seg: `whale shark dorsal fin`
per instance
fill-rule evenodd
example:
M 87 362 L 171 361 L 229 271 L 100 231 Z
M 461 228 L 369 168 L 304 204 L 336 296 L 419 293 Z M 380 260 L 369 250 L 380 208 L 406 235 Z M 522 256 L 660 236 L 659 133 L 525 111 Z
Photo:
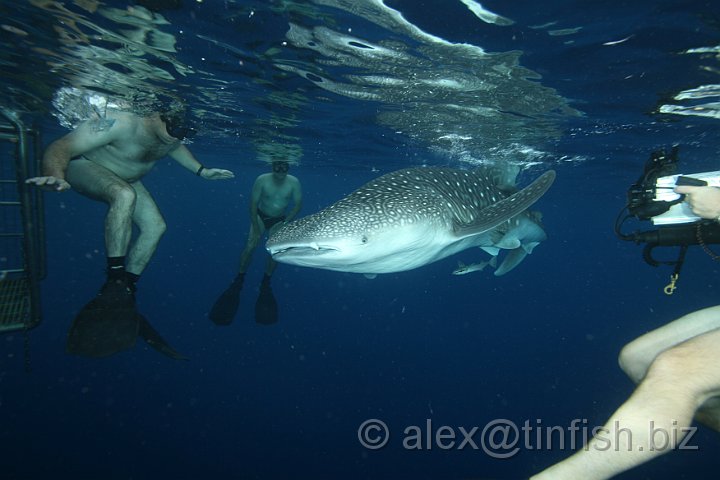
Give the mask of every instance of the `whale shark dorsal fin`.
M 483 209 L 474 221 L 469 223 L 455 225 L 453 230 L 456 237 L 461 238 L 480 234 L 492 229 L 509 219 L 527 209 L 539 199 L 549 188 L 552 184 L 556 175 L 554 171 L 550 170 L 542 175 L 527 187 L 516 193 L 502 200 Z
M 516 183 L 516 179 L 520 171 L 519 165 L 514 165 L 506 165 L 502 168 L 497 166 L 489 168 L 489 172 L 493 182 L 498 188 L 504 192 L 511 193 L 515 193 L 517 190 Z

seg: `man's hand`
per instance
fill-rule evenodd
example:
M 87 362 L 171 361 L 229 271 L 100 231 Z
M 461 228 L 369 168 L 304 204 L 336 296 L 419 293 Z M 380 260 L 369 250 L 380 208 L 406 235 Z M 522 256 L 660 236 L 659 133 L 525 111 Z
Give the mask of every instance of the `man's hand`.
M 695 214 L 703 218 L 710 219 L 718 219 L 720 216 L 720 188 L 708 186 L 678 186 L 673 190 L 677 193 L 686 195 L 685 200 Z
M 205 179 L 214 180 L 218 180 L 229 179 L 234 178 L 234 173 L 228 170 L 213 168 L 205 168 L 200 172 L 200 176 Z
M 31 184 L 39 187 L 44 190 L 62 192 L 71 189 L 70 184 L 66 181 L 53 176 L 43 176 L 39 177 L 35 177 L 24 180 L 26 184 Z

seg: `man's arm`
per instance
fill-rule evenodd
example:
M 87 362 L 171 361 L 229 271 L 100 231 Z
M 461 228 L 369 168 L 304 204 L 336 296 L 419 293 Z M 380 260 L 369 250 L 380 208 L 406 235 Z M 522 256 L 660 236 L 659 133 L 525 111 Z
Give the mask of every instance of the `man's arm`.
M 234 173 L 228 170 L 204 167 L 194 156 L 186 146 L 182 144 L 178 144 L 178 146 L 169 152 L 169 156 L 179 163 L 182 166 L 205 179 L 213 180 L 234 178 Z
M 292 191 L 293 201 L 294 205 L 292 210 L 288 213 L 286 217 L 285 222 L 289 222 L 295 217 L 302 207 L 302 191 L 300 182 L 295 178 L 293 183 L 293 187 Z
M 42 166 L 43 176 L 26 179 L 26 183 L 57 191 L 63 191 L 72 188 L 65 179 L 66 170 L 71 159 L 108 145 L 121 136 L 127 127 L 127 122 L 122 120 L 115 120 L 110 128 L 98 130 L 95 120 L 90 120 L 82 123 L 73 131 L 48 145 L 43 155 Z
M 686 195 L 685 202 L 687 202 L 695 214 L 703 218 L 716 220 L 720 221 L 720 188 L 707 186 L 677 186 L 674 191 L 678 193 Z

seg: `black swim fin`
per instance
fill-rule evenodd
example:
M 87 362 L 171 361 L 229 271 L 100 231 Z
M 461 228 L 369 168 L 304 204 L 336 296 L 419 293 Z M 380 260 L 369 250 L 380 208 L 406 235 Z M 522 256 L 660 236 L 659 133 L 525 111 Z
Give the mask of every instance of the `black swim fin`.
M 240 294 L 243 284 L 243 276 L 238 276 L 233 282 L 218 298 L 212 307 L 209 316 L 210 320 L 215 324 L 224 326 L 232 323 L 237 313 L 240 299 Z
M 144 316 L 137 312 L 138 322 L 138 335 L 142 338 L 153 348 L 165 355 L 176 360 L 189 360 L 188 358 L 178 352 L 164 340 L 161 336 L 150 324 Z
M 278 320 L 278 306 L 270 285 L 270 277 L 265 276 L 261 284 L 259 293 L 255 307 L 255 319 L 257 324 L 270 325 L 276 323 Z
M 138 315 L 134 304 L 123 304 L 113 305 L 103 301 L 99 298 L 95 298 L 83 307 L 74 320 L 69 331 L 66 344 L 67 353 L 76 355 L 92 357 L 106 357 L 133 347 L 138 335 Z

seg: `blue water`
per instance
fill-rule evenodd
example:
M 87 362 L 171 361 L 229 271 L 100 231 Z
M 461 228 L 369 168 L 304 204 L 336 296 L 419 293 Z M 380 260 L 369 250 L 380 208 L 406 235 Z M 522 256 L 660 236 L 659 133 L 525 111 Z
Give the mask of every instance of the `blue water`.
M 162 11 L 169 24 L 159 28 L 177 37 L 175 59 L 195 72 L 184 76 L 158 56 L 148 62 L 173 74 L 175 81 L 151 80 L 152 87 L 186 96 L 201 132 L 189 147 L 203 164 L 235 171 L 234 181 L 204 182 L 167 159 L 144 179 L 170 226 L 139 286 L 138 307 L 172 345 L 191 359 L 172 362 L 140 341 L 133 350 L 100 361 L 65 355 L 65 336 L 74 315 L 103 282 L 105 262 L 102 240 L 103 207 L 74 193 L 46 195 L 48 274 L 42 285 L 44 322 L 30 334 L 31 373 L 24 372 L 23 334 L 4 334 L 0 354 L 0 479 L 152 479 L 273 479 L 288 478 L 409 479 L 526 478 L 570 454 L 569 449 L 535 443 L 502 460 L 479 448 L 405 448 L 412 426 L 470 431 L 482 428 L 500 419 L 543 426 L 600 425 L 634 389 L 617 365 L 617 355 L 626 342 L 687 312 L 717 303 L 719 266 L 698 247 L 691 248 L 675 295 L 662 294 L 672 269 L 644 264 L 640 245 L 619 241 L 612 230 L 615 218 L 651 151 L 679 143 L 682 172 L 718 170 L 720 119 L 709 116 L 658 113 L 662 105 L 688 106 L 718 99 L 672 100 L 680 91 L 720 83 L 718 53 L 684 53 L 691 49 L 719 46 L 720 6 L 711 1 L 631 1 L 482 2 L 485 8 L 515 22 L 506 26 L 483 23 L 458 0 L 386 0 L 413 26 L 448 42 L 465 43 L 507 56 L 495 71 L 516 62 L 528 72 L 485 77 L 484 63 L 452 48 L 446 51 L 354 12 L 316 2 L 184 1 L 183 9 Z M 558 180 L 538 204 L 548 238 L 515 270 L 499 278 L 487 271 L 453 277 L 457 263 L 482 261 L 482 252 L 468 251 L 413 271 L 368 278 L 358 275 L 280 265 L 272 281 L 281 312 L 278 325 L 256 326 L 252 313 L 264 265 L 264 252 L 259 248 L 246 278 L 239 314 L 232 326 L 219 329 L 206 318 L 211 304 L 233 277 L 248 230 L 247 198 L 256 175 L 266 172 L 264 143 L 273 141 L 302 153 L 291 170 L 303 183 L 305 214 L 314 213 L 379 175 L 404 166 L 439 165 L 467 168 L 486 162 L 514 162 L 526 167 L 518 179 L 522 186 L 550 167 L 557 171 Z M 45 145 L 65 132 L 54 115 L 53 92 L 63 86 L 87 86 L 79 60 L 50 68 L 73 49 L 57 41 L 53 17 L 35 4 L 2 0 L 3 23 L 29 32 L 25 37 L 3 29 L 3 103 L 40 128 Z M 309 48 L 282 46 L 290 24 L 347 33 L 374 45 L 403 46 L 417 60 L 351 61 Z M 672 452 L 617 479 L 717 479 L 719 438 L 702 425 L 691 442 L 698 450 Z M 329 79 L 355 88 L 351 75 L 405 79 L 405 87 L 363 86 L 378 98 L 366 99 L 329 90 Z M 386 447 L 376 450 L 361 446 L 357 429 L 368 419 L 381 419 L 391 431 Z M 478 90 L 412 86 L 412 78 L 463 80 L 465 73 L 493 86 L 487 96 Z M 74 14 L 116 32 L 129 27 L 65 2 Z M 449 104 L 491 108 L 490 115 L 454 116 Z M 445 140 L 451 134 L 473 138 L 454 143 Z M 59 54 L 55 57 L 32 49 L 40 45 Z M 312 72 L 320 81 L 280 66 Z

